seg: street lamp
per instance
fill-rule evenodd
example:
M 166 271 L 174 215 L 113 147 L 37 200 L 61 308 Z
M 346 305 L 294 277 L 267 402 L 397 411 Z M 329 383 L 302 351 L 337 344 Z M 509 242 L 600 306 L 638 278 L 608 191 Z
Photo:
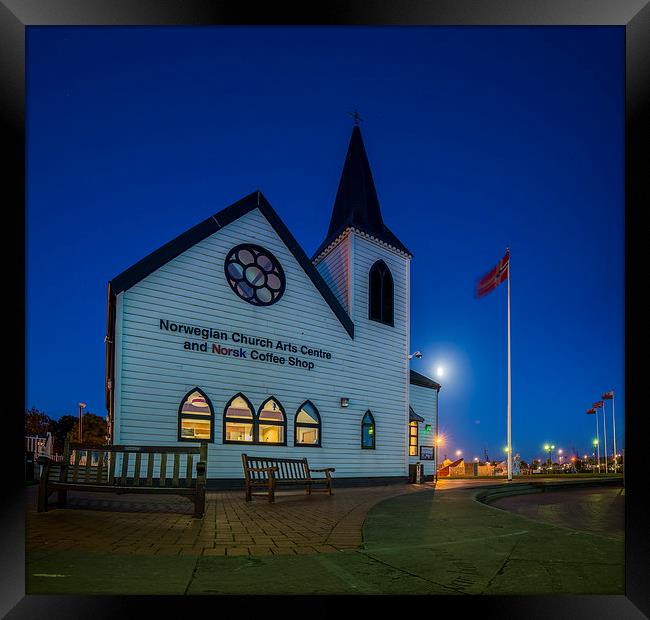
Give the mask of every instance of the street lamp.
M 551 447 L 549 444 L 545 444 L 544 447 L 544 449 L 547 453 L 547 470 L 550 463 L 551 459 L 550 457 Z
M 597 448 L 599 443 L 598 439 L 594 439 L 592 443 L 593 443 L 594 449 L 594 458 L 596 461 L 596 448 Z M 600 463 L 598 458 L 598 468 L 600 474 Z
M 78 403 L 79 409 L 79 441 L 81 444 L 82 440 L 82 413 L 83 409 L 87 407 L 86 403 L 80 402 Z
M 434 445 L 435 446 L 434 455 L 434 462 L 435 480 L 437 483 L 438 477 L 438 447 L 444 443 L 444 438 L 438 434 L 436 428 L 436 433 Z
M 420 359 L 422 358 L 422 354 L 420 351 L 416 351 L 413 353 L 408 355 L 408 359 L 410 360 L 415 357 L 416 359 Z

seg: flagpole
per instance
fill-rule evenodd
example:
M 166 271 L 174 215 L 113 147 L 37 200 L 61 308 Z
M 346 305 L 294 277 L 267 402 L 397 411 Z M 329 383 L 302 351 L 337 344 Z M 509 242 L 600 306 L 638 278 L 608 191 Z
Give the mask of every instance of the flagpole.
M 507 320 L 508 342 L 508 393 L 507 416 L 507 433 L 508 455 L 508 480 L 512 481 L 512 460 L 511 437 L 511 347 L 510 324 L 510 257 L 508 258 L 507 289 Z M 507 248 L 507 252 L 509 253 L 509 248 Z
M 596 419 L 597 441 L 597 449 L 598 469 L 598 473 L 602 472 L 601 471 L 600 464 L 600 452 L 599 431 L 598 418 L 597 409 L 596 412 Z
M 602 407 L 603 409 L 603 413 L 604 439 L 604 443 L 605 463 L 605 473 L 608 473 L 607 458 L 607 450 L 606 427 L 606 419 L 605 404 L 605 400 L 602 401 L 603 405 Z
M 617 473 L 617 468 L 618 466 L 617 461 L 616 438 L 615 418 L 614 397 L 614 393 L 612 390 L 612 412 L 613 430 L 614 452 L 614 473 Z

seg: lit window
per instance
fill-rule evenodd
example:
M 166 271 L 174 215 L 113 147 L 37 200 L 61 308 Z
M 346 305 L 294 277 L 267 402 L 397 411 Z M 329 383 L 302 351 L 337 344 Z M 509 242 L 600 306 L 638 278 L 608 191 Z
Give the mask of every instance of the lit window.
M 286 423 L 286 419 L 283 408 L 277 400 L 273 398 L 269 398 L 264 402 L 260 408 L 258 416 L 258 442 L 264 444 L 279 444 L 286 445 L 285 437 Z
M 179 422 L 178 437 L 179 441 L 213 441 L 213 419 L 214 415 L 211 403 L 207 396 L 197 387 L 190 391 L 183 399 L 179 411 Z
M 252 403 L 241 393 L 231 399 L 224 410 L 224 443 L 250 443 L 270 445 L 286 445 L 286 417 L 282 406 L 276 399 L 271 397 L 262 404 L 256 417 Z
M 224 443 L 228 442 L 233 443 L 252 443 L 254 440 L 254 424 L 255 420 L 252 406 L 246 397 L 240 393 L 231 399 L 225 408 L 224 415 Z
M 294 445 L 319 447 L 321 444 L 321 422 L 319 414 L 316 408 L 310 401 L 307 401 L 298 409 L 295 420 L 295 430 Z
M 394 322 L 393 299 L 394 288 L 392 274 L 384 261 L 379 260 L 371 268 L 369 274 L 369 319 L 393 326 Z
M 364 449 L 375 449 L 376 438 L 375 433 L 375 421 L 370 411 L 367 411 L 362 420 L 361 447 Z
M 409 426 L 409 456 L 418 456 L 418 421 L 410 421 Z

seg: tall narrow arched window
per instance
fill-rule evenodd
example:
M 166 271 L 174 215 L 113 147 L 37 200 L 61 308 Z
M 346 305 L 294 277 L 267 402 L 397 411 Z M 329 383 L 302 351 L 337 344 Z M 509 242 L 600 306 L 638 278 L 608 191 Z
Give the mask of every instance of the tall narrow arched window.
M 365 414 L 362 420 L 361 431 L 361 447 L 364 449 L 375 449 L 376 441 L 375 426 L 375 422 L 371 412 L 368 410 Z
M 369 274 L 369 319 L 376 321 L 392 326 L 394 325 L 394 288 L 392 275 L 389 269 L 383 260 L 378 260 L 371 268 Z
M 321 447 L 321 420 L 318 412 L 316 408 L 310 401 L 305 401 L 298 410 L 296 414 L 294 428 L 294 446 L 306 446 Z
M 254 410 L 249 400 L 242 394 L 238 392 L 226 405 L 224 411 L 224 426 L 223 443 L 252 443 L 255 441 L 254 436 L 255 419 Z
M 179 408 L 178 421 L 178 441 L 213 441 L 213 429 L 214 413 L 212 405 L 206 394 L 200 388 L 195 387 L 183 397 Z
M 258 413 L 257 428 L 255 429 L 256 442 L 264 444 L 286 445 L 286 418 L 284 410 L 281 404 L 275 398 L 270 397 L 262 404 Z

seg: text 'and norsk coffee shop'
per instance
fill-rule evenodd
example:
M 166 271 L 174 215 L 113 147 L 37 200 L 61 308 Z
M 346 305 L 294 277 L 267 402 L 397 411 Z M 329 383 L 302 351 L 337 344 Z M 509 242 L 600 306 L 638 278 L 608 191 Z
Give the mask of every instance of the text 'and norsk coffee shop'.
M 311 467 L 336 467 L 336 479 L 405 478 L 412 463 L 423 462 L 425 476 L 434 474 L 433 450 L 440 384 L 409 369 L 410 252 L 384 224 L 360 130 L 354 126 L 326 238 L 310 260 L 261 192 L 254 192 L 178 236 L 109 282 L 108 292 L 106 401 L 112 443 L 128 445 L 181 445 L 185 442 L 208 442 L 208 481 L 214 485 L 242 479 L 242 452 L 255 456 L 308 458 Z

